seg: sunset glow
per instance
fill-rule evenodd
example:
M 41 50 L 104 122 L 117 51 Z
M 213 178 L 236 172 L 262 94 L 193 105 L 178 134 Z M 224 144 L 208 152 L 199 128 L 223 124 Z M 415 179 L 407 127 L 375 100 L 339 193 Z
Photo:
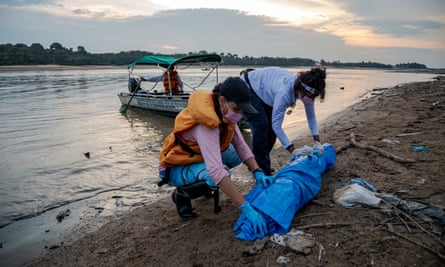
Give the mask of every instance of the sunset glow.
M 285 0 L 227 0 L 223 1 L 193 0 L 137 0 L 133 1 L 119 0 L 57 0 L 49 2 L 44 0 L 37 0 L 28 5 L 22 1 L 16 2 L 0 3 L 0 12 L 3 11 L 4 42 L 25 42 L 26 38 L 36 37 L 28 42 L 35 42 L 42 38 L 46 39 L 53 34 L 55 39 L 64 36 L 73 38 L 69 42 L 75 46 L 80 40 L 95 50 L 109 50 L 141 49 L 170 51 L 183 50 L 188 51 L 203 50 L 226 51 L 253 56 L 307 56 L 317 58 L 345 57 L 349 59 L 367 57 L 376 53 L 364 49 L 380 48 L 379 55 L 383 47 L 390 56 L 401 47 L 411 50 L 401 54 L 407 60 L 429 60 L 436 65 L 444 64 L 445 60 L 445 4 L 438 0 L 429 0 L 421 2 L 413 0 L 402 0 L 386 1 L 382 0 L 366 1 L 307 0 L 303 1 Z M 66 29 L 61 26 L 81 29 L 68 29 L 80 35 L 91 35 L 91 37 L 78 37 L 65 33 Z M 93 27 L 103 28 L 97 34 L 105 34 L 99 39 L 89 30 Z M 37 17 L 28 23 L 25 13 Z M 48 17 L 49 26 L 40 25 L 45 17 Z M 393 13 L 394 8 L 399 8 L 401 12 Z M 383 56 L 382 60 L 389 60 L 389 56 Z M 28 34 L 19 35 L 22 31 Z M 333 50 L 335 54 L 327 54 Z M 113 39 L 116 41 L 102 42 Z M 21 30 L 15 27 L 26 28 Z

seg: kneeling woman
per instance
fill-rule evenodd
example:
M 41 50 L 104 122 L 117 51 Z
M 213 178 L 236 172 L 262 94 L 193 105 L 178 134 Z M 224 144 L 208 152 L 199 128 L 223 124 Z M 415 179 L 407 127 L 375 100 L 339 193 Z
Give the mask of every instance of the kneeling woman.
M 173 200 L 176 205 L 178 213 L 183 219 L 190 219 L 196 216 L 191 207 L 191 202 L 183 188 L 192 185 L 198 185 L 205 194 L 209 188 L 214 190 L 220 188 L 235 204 L 239 205 L 242 212 L 250 221 L 258 233 L 264 236 L 266 229 L 265 219 L 248 203 L 236 188 L 230 177 L 229 169 L 239 165 L 242 161 L 252 171 L 257 183 L 266 186 L 273 181 L 273 177 L 265 175 L 258 165 L 253 154 L 244 139 L 236 123 L 242 118 L 243 112 L 250 113 L 258 112 L 249 104 L 249 90 L 247 86 L 241 79 L 229 77 L 222 84 L 218 84 L 212 92 L 203 90 L 197 91 L 191 95 L 187 107 L 177 115 L 172 133 L 166 138 L 159 158 L 160 162 L 160 175 L 163 182 L 177 187 L 173 194 Z M 200 189 L 193 188 L 194 193 Z

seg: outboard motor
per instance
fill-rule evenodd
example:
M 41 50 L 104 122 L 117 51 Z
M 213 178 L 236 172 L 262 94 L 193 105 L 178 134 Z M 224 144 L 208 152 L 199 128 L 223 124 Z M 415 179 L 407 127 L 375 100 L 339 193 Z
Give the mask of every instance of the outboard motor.
M 128 89 L 130 93 L 134 93 L 132 92 L 136 91 L 138 84 L 138 82 L 136 78 L 130 77 L 128 81 Z

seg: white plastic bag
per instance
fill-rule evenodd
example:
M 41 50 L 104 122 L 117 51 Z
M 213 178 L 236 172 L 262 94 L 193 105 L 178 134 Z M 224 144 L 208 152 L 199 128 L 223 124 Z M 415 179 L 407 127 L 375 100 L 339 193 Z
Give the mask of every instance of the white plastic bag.
M 368 206 L 372 207 L 379 208 L 382 203 L 382 199 L 376 196 L 375 193 L 356 183 L 353 183 L 346 186 L 340 188 L 335 191 L 333 196 L 334 202 L 340 205 L 347 207 Z

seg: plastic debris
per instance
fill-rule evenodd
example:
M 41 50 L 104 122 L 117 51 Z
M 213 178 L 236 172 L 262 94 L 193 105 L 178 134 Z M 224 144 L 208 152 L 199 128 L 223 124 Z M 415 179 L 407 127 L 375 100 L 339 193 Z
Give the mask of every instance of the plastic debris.
M 383 192 L 377 190 L 370 184 L 360 179 L 355 178 L 343 184 L 340 188 L 335 191 L 333 196 L 335 203 L 339 204 L 346 207 L 367 206 L 381 209 L 385 211 L 389 210 L 394 207 L 404 211 L 411 215 L 417 216 L 425 221 L 432 221 L 440 223 L 441 225 L 445 225 L 445 207 L 420 200 L 410 200 L 402 199 L 396 195 Z
M 349 185 L 342 187 L 336 190 L 333 197 L 335 203 L 347 207 L 360 207 L 364 205 L 367 206 L 379 208 L 382 200 L 375 196 L 374 192 L 371 191 L 355 183 Z
M 304 232 L 300 230 L 292 229 L 284 235 L 274 234 L 269 239 L 276 244 L 286 247 L 288 247 L 298 253 L 302 253 L 306 255 L 311 253 L 311 249 L 316 243 L 315 238 L 310 234 Z
M 427 149 L 423 146 L 412 146 L 412 150 L 416 152 L 425 152 L 426 150 Z
M 380 190 L 378 190 L 371 184 L 367 182 L 359 177 L 356 177 L 342 184 L 342 186 L 344 186 L 355 183 L 366 188 L 367 189 L 373 192 L 377 192 Z
M 282 265 L 286 265 L 290 263 L 292 261 L 289 256 L 284 256 L 282 255 L 278 257 L 276 261 L 276 263 Z
M 380 141 L 390 144 L 394 145 L 398 144 L 397 145 L 401 143 L 399 140 L 395 139 L 391 140 L 392 139 L 383 139 Z

